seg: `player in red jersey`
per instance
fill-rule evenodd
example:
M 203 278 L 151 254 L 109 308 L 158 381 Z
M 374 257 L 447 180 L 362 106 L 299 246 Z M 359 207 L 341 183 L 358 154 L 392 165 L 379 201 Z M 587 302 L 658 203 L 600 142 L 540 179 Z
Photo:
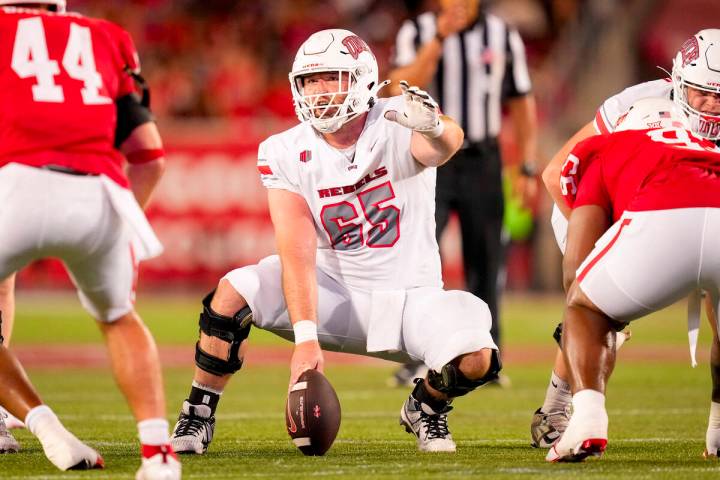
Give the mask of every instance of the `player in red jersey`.
M 96 319 L 105 338 L 116 379 L 138 423 L 143 458 L 137 479 L 180 479 L 180 465 L 169 444 L 161 370 L 154 340 L 134 309 L 134 289 L 138 262 L 159 254 L 162 249 L 142 211 L 162 173 L 164 162 L 161 140 L 148 108 L 135 94 L 139 68 L 136 50 L 129 35 L 116 24 L 65 12 L 65 0 L 15 1 L 0 1 L 0 85 L 0 99 L 6 106 L 0 119 L 0 230 L 4 231 L 0 251 L 0 278 L 7 278 L 34 258 L 58 257 L 65 263 L 85 309 Z M 23 419 L 29 430 L 38 437 L 49 460 L 60 469 L 103 467 L 102 457 L 67 431 L 49 407 L 43 403 L 22 372 L 22 367 L 5 347 L 0 347 L 0 402 L 11 414 Z
M 649 112 L 652 117 L 640 116 L 641 123 L 631 127 L 641 129 L 624 131 L 588 140 L 573 151 L 583 150 L 590 161 L 583 173 L 574 196 L 569 197 L 572 209 L 566 255 L 584 258 L 568 291 L 562 345 L 573 392 L 573 415 L 566 430 L 547 455 L 547 461 L 576 461 L 604 452 L 607 442 L 608 417 L 605 408 L 605 387 L 615 362 L 615 332 L 631 321 L 660 309 L 701 288 L 706 290 L 716 306 L 720 295 L 720 257 L 715 249 L 708 248 L 720 233 L 720 150 L 713 142 L 690 133 L 687 118 L 667 104 Z M 633 170 L 628 175 L 636 181 L 623 182 L 624 170 Z
M 673 61 L 671 77 L 634 85 L 604 101 L 596 113 L 594 120 L 583 127 L 558 151 L 543 172 L 543 180 L 555 203 L 552 216 L 552 226 L 559 246 L 564 254 L 569 209 L 565 203 L 561 191 L 561 179 L 562 171 L 569 153 L 580 141 L 597 134 L 606 134 L 614 131 L 619 119 L 635 101 L 646 98 L 660 98 L 672 100 L 690 119 L 690 128 L 696 135 L 720 143 L 720 73 L 714 65 L 720 54 L 720 29 L 705 29 L 688 38 L 679 49 Z M 569 418 L 569 405 L 571 394 L 562 355 L 558 350 L 543 404 L 535 413 L 530 427 L 533 446 L 548 448 L 564 430 Z M 713 384 L 712 402 L 720 402 L 720 344 L 715 327 L 715 317 L 712 306 L 708 300 L 706 307 L 714 339 L 711 350 L 711 372 Z M 713 436 L 713 447 L 720 447 L 720 428 L 709 434 Z M 559 341 L 562 331 L 561 324 L 556 328 L 554 337 Z M 618 347 L 626 337 L 626 332 L 618 332 Z M 720 427 L 720 403 L 718 403 L 718 424 Z

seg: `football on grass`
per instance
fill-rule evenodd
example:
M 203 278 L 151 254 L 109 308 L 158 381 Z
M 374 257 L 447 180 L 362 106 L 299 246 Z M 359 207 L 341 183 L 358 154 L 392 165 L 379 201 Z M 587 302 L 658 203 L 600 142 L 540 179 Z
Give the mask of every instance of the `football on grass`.
M 304 454 L 310 456 L 323 455 L 331 448 L 339 429 L 341 418 L 341 409 L 338 398 L 333 388 L 325 376 L 316 370 L 307 370 L 301 374 L 297 382 L 292 387 L 289 393 L 286 406 L 286 424 L 287 430 L 293 442 Z

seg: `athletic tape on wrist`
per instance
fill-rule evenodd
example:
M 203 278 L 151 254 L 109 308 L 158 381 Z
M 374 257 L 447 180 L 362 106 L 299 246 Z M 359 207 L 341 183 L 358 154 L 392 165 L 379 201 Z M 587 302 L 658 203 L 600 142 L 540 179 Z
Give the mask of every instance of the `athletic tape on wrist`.
M 293 324 L 293 328 L 295 339 L 295 344 L 297 345 L 304 342 L 311 341 L 318 341 L 317 330 L 317 324 L 310 320 L 301 320 Z

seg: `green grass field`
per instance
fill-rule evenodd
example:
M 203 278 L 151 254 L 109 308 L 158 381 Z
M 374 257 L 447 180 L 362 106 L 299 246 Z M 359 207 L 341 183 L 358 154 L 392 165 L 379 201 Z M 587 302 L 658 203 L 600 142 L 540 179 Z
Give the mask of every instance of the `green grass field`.
M 384 386 L 395 365 L 328 365 L 326 374 L 336 388 L 343 407 L 343 420 L 337 441 L 326 457 L 307 458 L 294 448 L 285 432 L 283 412 L 288 366 L 248 364 L 233 381 L 221 400 L 215 440 L 205 457 L 182 457 L 185 479 L 286 478 L 448 478 L 471 477 L 494 478 L 715 478 L 720 472 L 720 463 L 701 459 L 709 402 L 709 376 L 706 360 L 693 370 L 687 356 L 678 361 L 677 352 L 686 349 L 685 306 L 676 306 L 633 325 L 634 338 L 624 349 L 627 353 L 652 347 L 661 352 L 674 352 L 675 360 L 654 361 L 638 359 L 624 362 L 622 352 L 607 395 L 610 420 L 610 445 L 605 457 L 580 464 L 546 465 L 543 452 L 529 447 L 528 425 L 533 412 L 542 401 L 550 369 L 549 351 L 536 348 L 548 345 L 560 311 L 560 298 L 507 297 L 503 312 L 507 350 L 539 351 L 538 358 L 504 367 L 512 382 L 512 388 L 487 387 L 457 400 L 449 422 L 458 446 L 458 454 L 421 454 L 415 450 L 414 438 L 397 425 L 397 415 L 408 391 Z M 139 462 L 135 425 L 107 369 L 32 368 L 29 374 L 47 401 L 71 430 L 102 453 L 108 467 L 103 471 L 60 473 L 45 458 L 37 441 L 26 431 L 14 431 L 24 450 L 20 454 L 0 456 L 0 479 L 87 479 L 132 479 Z M 20 348 L 27 345 L 97 343 L 100 335 L 71 296 L 20 295 L 14 346 Z M 158 297 L 140 300 L 139 309 L 161 344 L 190 344 L 195 341 L 198 298 Z M 187 391 L 191 376 L 191 367 L 165 369 L 171 423 Z M 272 336 L 256 330 L 251 336 L 252 345 L 273 345 L 283 343 Z M 703 324 L 700 349 L 706 355 L 710 329 Z

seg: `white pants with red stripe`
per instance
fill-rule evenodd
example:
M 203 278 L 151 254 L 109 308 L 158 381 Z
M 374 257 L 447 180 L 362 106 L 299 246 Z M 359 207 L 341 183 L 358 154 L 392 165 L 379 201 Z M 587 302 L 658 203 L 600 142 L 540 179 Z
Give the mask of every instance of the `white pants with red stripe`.
M 329 350 L 375 356 L 394 361 L 421 360 L 430 367 L 438 371 L 457 356 L 486 348 L 498 350 L 490 335 L 491 317 L 487 304 L 470 293 L 462 291 L 448 291 L 435 287 L 373 291 L 354 289 L 342 284 L 317 268 L 318 294 L 318 335 L 322 348 Z M 284 299 L 281 278 L 282 267 L 278 256 L 270 256 L 253 265 L 231 271 L 224 277 L 246 301 L 253 313 L 253 324 L 289 340 L 295 338 Z
M 576 272 L 577 280 L 581 289 L 596 306 L 611 318 L 625 322 L 635 319 L 668 306 L 699 288 L 706 290 L 717 302 L 720 280 L 720 208 L 690 208 L 680 209 L 636 212 L 626 212 L 597 242 L 594 248 Z
M 107 322 L 115 320 L 133 309 L 137 268 L 137 259 L 132 247 L 133 231 L 115 207 L 103 179 L 98 176 L 76 176 L 12 163 L 0 168 L 0 230 L 2 237 L 0 244 L 0 278 L 4 278 L 36 259 L 55 257 L 63 260 L 77 289 L 82 305 L 96 319 Z

